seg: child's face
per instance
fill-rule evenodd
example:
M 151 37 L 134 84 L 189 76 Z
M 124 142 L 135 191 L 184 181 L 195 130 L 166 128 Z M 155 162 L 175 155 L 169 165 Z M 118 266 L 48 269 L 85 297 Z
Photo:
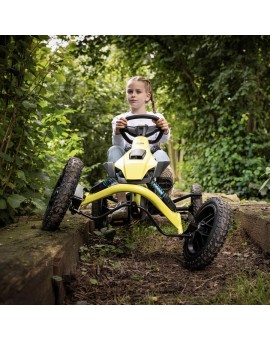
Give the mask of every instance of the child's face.
M 146 105 L 147 103 L 150 99 L 150 93 L 146 92 L 146 88 L 144 82 L 140 81 L 135 81 L 133 80 L 128 82 L 127 86 L 126 91 L 127 100 L 131 108 L 131 112 L 134 113 L 145 113 L 146 109 Z

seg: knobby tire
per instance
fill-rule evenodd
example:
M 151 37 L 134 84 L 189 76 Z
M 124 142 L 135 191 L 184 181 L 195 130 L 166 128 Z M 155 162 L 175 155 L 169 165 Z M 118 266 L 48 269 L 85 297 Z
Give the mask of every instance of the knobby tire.
M 231 219 L 231 209 L 228 203 L 218 197 L 214 197 L 207 200 L 200 208 L 195 216 L 196 230 L 192 232 L 192 237 L 185 239 L 183 247 L 183 254 L 185 266 L 191 270 L 197 270 L 202 269 L 213 262 L 214 259 L 224 244 L 230 225 Z
M 52 194 L 43 218 L 42 229 L 48 231 L 53 231 L 57 230 L 65 215 L 70 205 L 71 201 L 76 189 L 81 173 L 83 166 L 82 161 L 78 158 L 72 157 L 68 161 L 60 176 Z

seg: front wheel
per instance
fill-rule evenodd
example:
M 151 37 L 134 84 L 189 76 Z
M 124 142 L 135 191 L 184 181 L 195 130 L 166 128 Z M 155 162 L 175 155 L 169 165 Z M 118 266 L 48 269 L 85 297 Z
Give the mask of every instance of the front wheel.
M 195 217 L 195 221 L 196 229 L 191 234 L 191 238 L 186 238 L 183 247 L 183 256 L 186 267 L 192 270 L 198 270 L 204 268 L 212 262 L 222 247 L 224 243 L 229 229 L 231 217 L 231 210 L 229 204 L 221 199 L 216 197 L 214 197 L 205 202 L 198 211 Z
M 83 166 L 82 160 L 74 157 L 69 159 L 59 178 L 57 183 L 54 189 L 49 202 L 43 218 L 42 229 L 48 231 L 53 231 L 57 230 L 64 217 L 65 214 L 69 207 L 78 183 Z

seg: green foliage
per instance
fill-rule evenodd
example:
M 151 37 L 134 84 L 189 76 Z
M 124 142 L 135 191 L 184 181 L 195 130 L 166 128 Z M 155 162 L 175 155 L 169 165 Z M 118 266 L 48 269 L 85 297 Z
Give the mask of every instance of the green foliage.
M 159 111 L 164 113 L 172 129 L 172 139 L 166 147 L 172 159 L 172 164 L 181 188 L 185 189 L 194 181 L 202 183 L 205 191 L 222 191 L 239 194 L 242 198 L 256 197 L 265 168 L 269 165 L 270 151 L 269 132 L 270 128 L 269 107 L 269 48 L 270 38 L 266 36 L 62 36 L 55 37 L 26 36 L 0 36 L 0 106 L 1 110 L 0 129 L 0 226 L 10 222 L 16 214 L 43 210 L 51 190 L 68 158 L 72 156 L 79 156 L 85 164 L 82 180 L 87 187 L 107 175 L 101 165 L 106 159 L 106 154 L 111 142 L 111 119 L 117 114 L 128 110 L 124 91 L 126 80 L 133 75 L 142 75 L 150 78 L 154 89 L 154 97 Z M 268 181 L 263 189 L 267 189 Z
M 211 192 L 226 192 L 231 194 L 236 192 L 242 197 L 255 197 L 259 194 L 257 185 L 265 167 L 265 161 L 264 157 L 260 155 L 261 148 L 268 146 L 269 142 L 265 140 L 264 144 L 258 145 L 256 142 L 257 137 L 250 135 L 246 137 L 240 136 L 235 136 L 232 132 L 230 136 L 220 137 L 217 139 L 211 139 L 207 142 L 202 142 L 188 146 L 187 151 L 185 174 L 187 183 L 190 185 L 193 181 L 198 182 L 207 190 Z M 196 159 L 192 159 L 189 155 L 195 155 Z
M 60 50 L 53 53 L 47 46 L 47 38 L 36 36 L 2 36 L 0 42 L 0 59 L 1 63 L 0 92 L 1 115 L 0 128 L 0 178 L 1 184 L 0 195 L 1 209 L 0 226 L 12 221 L 16 213 L 28 213 L 35 210 L 43 210 L 45 206 L 44 202 L 46 198 L 47 188 L 59 173 L 59 168 L 64 167 L 62 163 L 68 157 L 81 152 L 80 139 L 70 127 L 70 120 L 66 117 L 73 113 L 57 95 L 61 90 L 61 85 L 64 80 Z M 51 166 L 52 156 L 55 162 Z
M 111 44 L 111 37 L 101 36 L 94 37 L 90 36 L 81 41 L 81 40 L 76 41 L 76 48 L 73 52 L 76 57 L 76 61 L 71 69 L 66 69 L 66 77 L 65 92 L 69 99 L 68 103 L 76 112 L 73 116 L 72 121 L 72 125 L 80 130 L 79 134 L 83 137 L 83 146 L 84 152 L 82 159 L 87 169 L 84 173 L 85 180 L 91 185 L 106 176 L 105 169 L 100 165 L 107 160 L 107 151 L 111 144 L 111 135 L 112 133 L 111 122 L 114 116 L 122 112 L 126 112 L 128 108 L 125 97 L 125 82 L 130 76 L 129 66 L 124 63 L 123 52 Z
M 258 271 L 251 273 L 241 273 L 236 276 L 232 281 L 230 287 L 225 289 L 216 295 L 218 296 L 207 302 L 210 304 L 242 305 L 269 305 L 270 299 L 269 276 L 268 274 L 258 270 Z
M 264 182 L 260 188 L 259 192 L 260 192 L 262 196 L 265 196 L 268 192 L 270 188 L 270 167 L 267 167 L 265 173 L 268 177 L 268 179 Z
M 185 153 L 182 178 L 186 179 L 186 184 L 196 179 L 204 185 L 204 190 L 234 192 L 243 197 L 248 197 L 257 195 L 253 188 L 258 186 L 262 170 L 269 163 L 270 153 L 268 138 L 270 127 L 270 121 L 268 116 L 269 96 L 269 51 L 268 46 L 270 38 L 266 36 L 123 36 L 114 38 L 114 43 L 125 52 L 126 60 L 135 72 L 140 64 L 147 64 L 153 72 L 152 82 L 159 95 L 158 103 L 161 111 L 165 113 L 173 129 L 173 143 L 183 151 L 183 139 L 185 143 Z

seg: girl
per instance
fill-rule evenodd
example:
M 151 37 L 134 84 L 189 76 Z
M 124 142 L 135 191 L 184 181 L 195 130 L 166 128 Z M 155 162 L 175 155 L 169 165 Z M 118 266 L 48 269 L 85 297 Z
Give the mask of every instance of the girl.
M 126 97 L 130 107 L 130 111 L 116 116 L 112 122 L 112 142 L 113 146 L 108 150 L 108 162 L 112 162 L 114 163 L 124 155 L 132 146 L 126 142 L 120 133 L 120 129 L 127 126 L 127 122 L 126 117 L 135 114 L 154 114 L 160 118 L 156 121 L 145 119 L 131 120 L 128 124 L 130 126 L 145 125 L 155 125 L 165 131 L 160 141 L 161 143 L 165 143 L 170 137 L 170 130 L 167 121 L 161 113 L 156 113 L 155 103 L 153 97 L 152 88 L 149 80 L 143 77 L 135 76 L 128 80 L 126 88 Z M 158 143 L 154 144 L 151 144 L 151 151 L 157 161 L 165 161 L 169 160 L 168 156 L 165 151 L 161 150 Z M 117 194 L 117 198 L 119 203 L 126 201 L 126 194 L 122 192 Z M 123 215 L 126 207 L 125 207 L 114 212 L 113 215 Z M 152 112 L 147 112 L 146 108 L 150 100 L 152 104 Z M 155 139 L 158 135 L 156 134 L 148 138 L 150 139 Z

